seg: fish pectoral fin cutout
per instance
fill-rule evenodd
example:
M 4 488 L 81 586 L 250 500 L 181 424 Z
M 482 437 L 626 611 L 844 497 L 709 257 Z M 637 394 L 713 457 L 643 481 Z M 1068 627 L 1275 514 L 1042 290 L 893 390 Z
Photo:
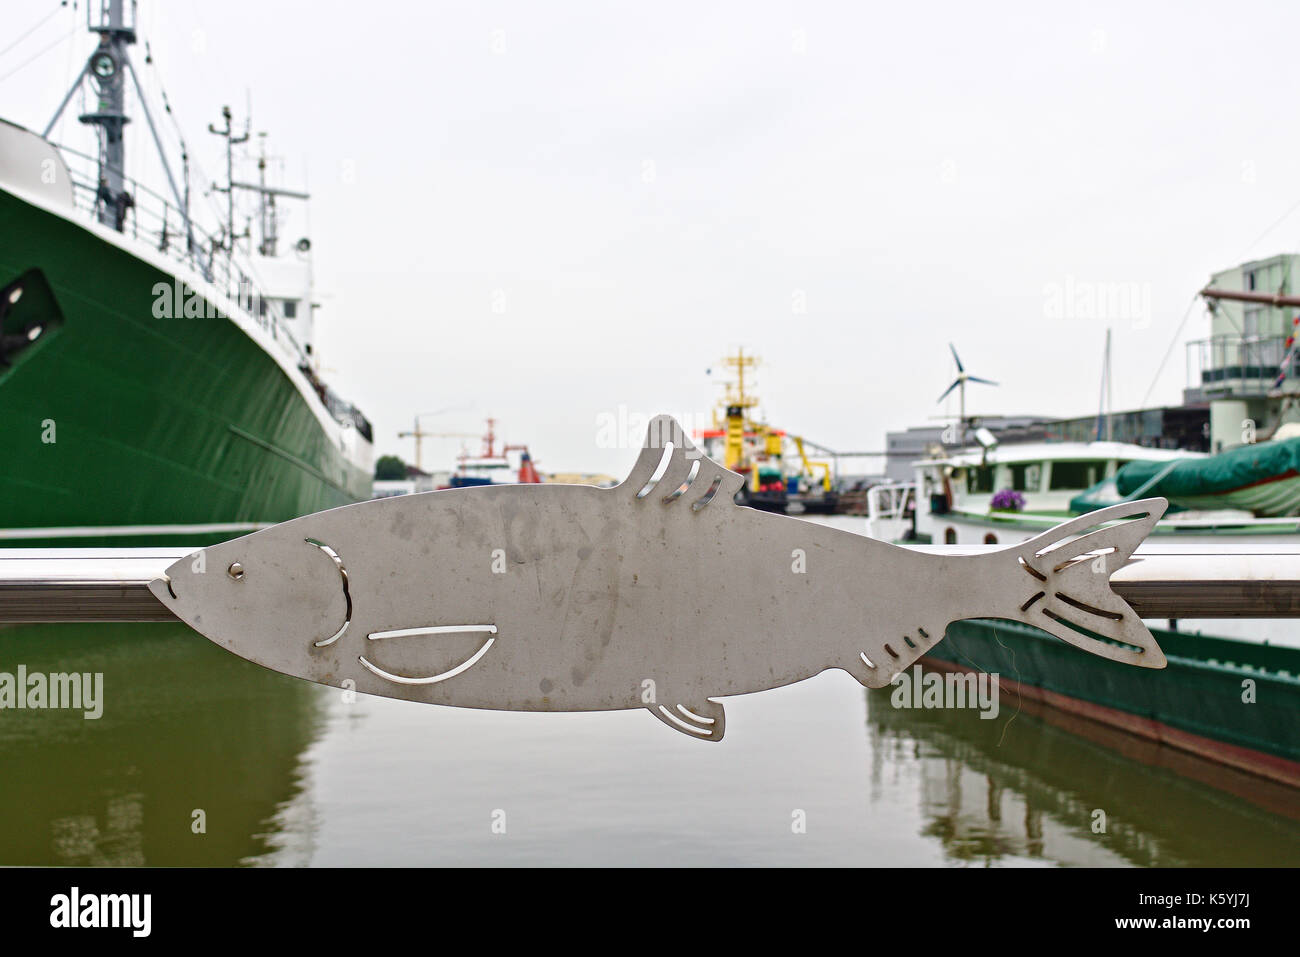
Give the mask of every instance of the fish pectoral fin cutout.
M 474 666 L 491 648 L 496 640 L 497 628 L 490 624 L 467 624 L 448 626 L 432 626 L 373 632 L 367 635 L 367 652 L 358 658 L 361 665 L 374 674 L 395 684 L 414 685 L 431 685 L 453 678 Z M 425 638 L 432 639 L 432 643 L 419 640 Z
M 660 414 L 651 420 L 644 445 L 629 475 L 615 490 L 628 495 L 636 502 L 663 506 L 690 507 L 692 511 L 699 512 L 707 506 L 730 503 L 743 486 L 744 478 L 712 460 L 690 440 L 678 422 L 670 416 Z
M 725 730 L 725 711 L 722 704 L 711 699 L 705 699 L 701 702 L 685 705 L 680 703 L 651 705 L 648 709 L 655 717 L 670 727 L 692 738 L 709 741 L 721 741 Z

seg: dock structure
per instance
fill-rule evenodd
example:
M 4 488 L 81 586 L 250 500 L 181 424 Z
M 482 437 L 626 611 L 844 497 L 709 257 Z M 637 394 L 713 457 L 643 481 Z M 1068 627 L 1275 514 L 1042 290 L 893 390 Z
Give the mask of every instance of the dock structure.
M 1183 545 L 1147 543 L 1139 548 L 1128 565 L 1112 574 L 1112 587 L 1143 619 L 1300 618 L 1300 545 Z M 67 622 L 129 622 L 176 621 L 173 615 L 147 588 L 169 565 L 196 549 L 167 547 L 108 549 L 0 549 L 0 623 Z M 972 555 L 999 550 L 998 546 L 906 545 L 923 553 Z

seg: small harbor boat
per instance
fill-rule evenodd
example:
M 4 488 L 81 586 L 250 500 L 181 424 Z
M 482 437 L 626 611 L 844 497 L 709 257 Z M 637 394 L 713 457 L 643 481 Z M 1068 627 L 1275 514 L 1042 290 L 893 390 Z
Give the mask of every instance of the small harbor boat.
M 1172 508 L 1154 528 L 1144 548 L 1170 543 L 1265 551 L 1277 545 L 1300 545 L 1300 500 L 1296 492 L 1300 442 L 1285 424 L 1272 430 L 1280 439 L 1248 444 L 1216 454 L 1156 448 L 1109 441 L 996 444 L 985 434 L 977 446 L 916 461 L 914 482 L 878 486 L 869 493 L 867 533 L 875 537 L 907 544 L 1008 546 L 1024 542 L 1064 519 L 1122 501 L 1155 496 L 1168 497 Z M 1168 669 L 1134 674 L 1104 660 L 1095 660 L 1038 629 L 1015 622 L 982 619 L 952 623 L 946 640 L 929 652 L 925 663 L 938 669 L 998 673 L 1003 692 L 1018 700 L 1119 729 L 1160 745 L 1300 789 L 1300 632 L 1293 620 L 1172 620 L 1147 623 L 1168 658 Z
M 695 435 L 708 455 L 744 477 L 746 482 L 736 496 L 736 503 L 766 511 L 795 514 L 834 512 L 838 510 L 839 495 L 831 462 L 810 460 L 808 450 L 813 445 L 803 437 L 773 426 L 759 418 L 755 411 L 760 400 L 752 390 L 752 376 L 747 387 L 745 374 L 757 366 L 759 360 L 742 349 L 724 358 L 723 363 L 735 371 L 734 380 L 726 382 L 721 419 L 715 413 L 712 428 L 696 430 Z
M 535 466 L 528 446 L 521 444 L 504 444 L 498 450 L 495 430 L 496 420 L 488 418 L 487 429 L 482 438 L 482 450 L 476 456 L 464 451 L 458 458 L 456 467 L 451 473 L 446 487 L 455 488 L 500 484 L 537 484 L 543 481 Z

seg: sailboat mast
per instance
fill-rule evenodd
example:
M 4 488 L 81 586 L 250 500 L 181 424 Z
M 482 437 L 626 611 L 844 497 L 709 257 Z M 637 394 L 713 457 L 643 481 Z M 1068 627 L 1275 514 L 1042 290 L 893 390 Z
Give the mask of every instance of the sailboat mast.
M 1111 341 L 1111 331 L 1108 327 L 1106 337 L 1105 351 L 1106 413 L 1106 435 L 1107 441 L 1113 441 L 1113 387 Z
M 1112 412 L 1111 353 L 1111 331 L 1108 327 L 1106 332 L 1096 433 L 1096 440 L 1100 441 L 1104 437 L 1107 441 L 1111 441 L 1113 437 L 1112 424 Z

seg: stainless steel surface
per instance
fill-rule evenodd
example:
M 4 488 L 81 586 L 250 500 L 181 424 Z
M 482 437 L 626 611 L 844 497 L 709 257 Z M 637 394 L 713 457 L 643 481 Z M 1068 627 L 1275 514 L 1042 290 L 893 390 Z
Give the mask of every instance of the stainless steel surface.
M 703 456 L 673 419 L 657 416 L 627 480 L 615 488 L 520 485 L 456 489 L 362 503 L 304 517 L 184 556 L 149 587 L 184 621 L 222 647 L 273 670 L 325 684 L 406 700 L 481 709 L 529 711 L 646 710 L 672 729 L 703 740 L 721 740 L 726 726 L 721 697 L 778 688 L 838 667 L 868 687 L 883 687 L 942 639 L 950 621 L 989 616 L 1027 622 L 1094 654 L 1143 667 L 1163 668 L 1166 659 L 1142 622 L 1108 584 L 1166 507 L 1161 499 L 1124 503 L 1066 523 L 1026 543 L 974 556 L 917 552 L 830 527 L 739 507 L 732 502 L 744 479 Z M 242 575 L 211 573 L 240 566 Z

